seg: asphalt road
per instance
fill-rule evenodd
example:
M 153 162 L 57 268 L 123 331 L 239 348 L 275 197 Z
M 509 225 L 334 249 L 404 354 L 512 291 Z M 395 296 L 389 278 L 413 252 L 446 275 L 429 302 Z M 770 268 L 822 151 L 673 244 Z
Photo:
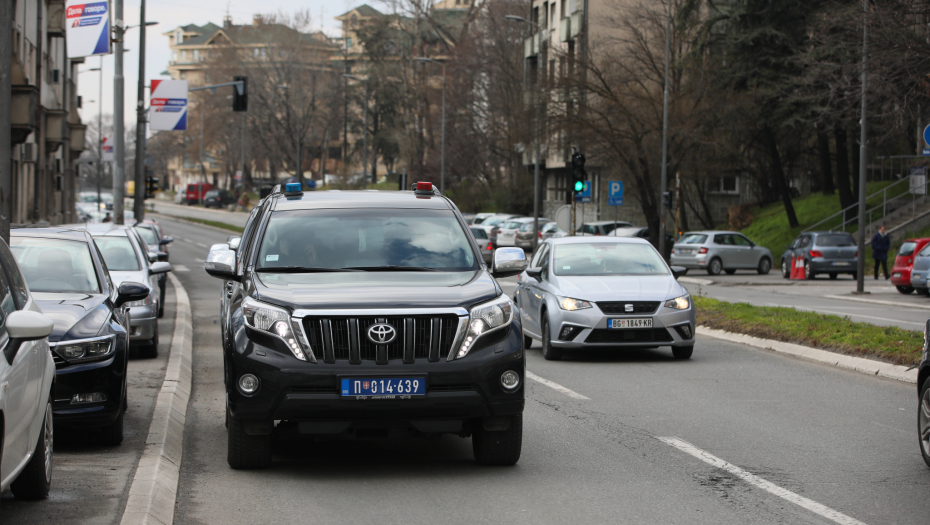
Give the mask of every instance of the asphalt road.
M 278 440 L 272 470 L 235 472 L 227 466 L 220 340 L 217 322 L 220 282 L 201 272 L 207 245 L 226 239 L 223 232 L 164 219 L 166 230 L 178 240 L 172 247 L 172 263 L 191 298 L 194 315 L 194 381 L 175 522 L 187 524 L 240 523 L 445 523 L 857 523 L 926 523 L 930 514 L 930 471 L 920 458 L 915 429 L 916 387 L 827 367 L 709 338 L 699 338 L 692 360 L 678 363 L 667 349 L 569 353 L 562 362 L 544 362 L 536 345 L 528 351 L 529 371 L 538 378 L 528 382 L 523 455 L 517 466 L 505 469 L 475 466 L 469 440 L 448 436 L 438 440 L 355 441 Z
M 31 502 L 16 500 L 8 490 L 0 496 L 0 524 L 33 524 L 44 523 L 67 524 L 119 524 L 125 506 L 132 478 L 144 448 L 157 395 L 163 383 L 174 326 L 175 308 L 175 294 L 172 286 L 167 286 L 165 316 L 159 320 L 159 353 L 155 359 L 141 358 L 136 351 L 130 349 L 130 360 L 128 366 L 128 409 L 124 423 L 124 441 L 120 446 L 112 447 L 94 444 L 92 433 L 67 432 L 59 427 L 55 429 L 52 484 L 48 500 Z

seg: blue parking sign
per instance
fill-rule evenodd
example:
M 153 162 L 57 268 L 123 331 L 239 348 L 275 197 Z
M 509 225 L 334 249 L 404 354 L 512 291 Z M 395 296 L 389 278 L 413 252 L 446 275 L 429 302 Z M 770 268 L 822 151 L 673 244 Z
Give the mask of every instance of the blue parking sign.
M 608 186 L 609 191 L 608 198 L 608 205 L 613 206 L 623 206 L 623 195 L 624 183 L 621 181 L 609 181 Z

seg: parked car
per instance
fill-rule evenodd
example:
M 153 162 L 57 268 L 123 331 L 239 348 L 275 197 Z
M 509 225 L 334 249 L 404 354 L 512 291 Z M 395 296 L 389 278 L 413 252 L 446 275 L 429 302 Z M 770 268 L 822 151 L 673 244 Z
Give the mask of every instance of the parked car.
M 150 260 L 148 248 L 133 227 L 110 224 L 103 224 L 88 227 L 102 255 L 110 276 L 117 288 L 123 282 L 133 282 L 144 283 L 152 290 L 145 299 L 128 303 L 130 322 L 130 344 L 139 350 L 141 356 L 149 358 L 158 357 L 158 318 L 163 316 L 164 307 L 159 280 L 164 279 L 171 268 L 170 263 Z
M 520 217 L 519 215 L 511 214 L 497 214 L 487 217 L 477 226 L 480 227 L 486 231 L 490 240 L 496 247 L 497 243 L 497 237 L 501 226 L 510 219 Z
M 174 199 L 174 203 L 177 204 L 187 204 L 187 196 L 186 191 L 177 191 L 175 194 Z
M 192 205 L 201 203 L 202 199 L 204 198 L 206 193 L 213 189 L 213 185 L 208 183 L 191 183 L 187 185 L 185 198 L 188 204 Z
M 927 245 L 918 252 L 914 258 L 911 269 L 910 276 L 910 285 L 919 295 L 928 295 L 928 277 L 930 277 L 930 245 Z
M 97 439 L 102 444 L 117 445 L 123 441 L 124 412 L 127 406 L 127 371 L 130 325 L 127 303 L 144 300 L 151 291 L 145 284 L 128 281 L 116 286 L 109 275 L 102 254 L 87 231 L 63 228 L 38 229 L 16 229 L 11 231 L 11 250 L 40 309 L 55 322 L 48 341 L 56 367 L 55 397 L 52 408 L 55 425 L 98 431 Z
M 540 228 L 540 236 L 542 240 L 546 240 L 546 239 L 563 237 L 568 236 L 568 232 L 565 231 L 560 228 L 557 223 L 553 221 L 548 223 Z
M 0 494 L 9 488 L 18 499 L 41 499 L 47 497 L 51 485 L 53 453 L 53 412 L 55 369 L 47 339 L 54 326 L 54 321 L 42 313 L 5 241 L 0 240 L 0 342 L 3 346 L 3 355 L 0 359 L 0 465 Z
M 632 237 L 650 240 L 650 231 L 648 227 L 640 227 L 635 226 L 631 227 L 621 227 L 614 230 L 608 235 L 618 237 Z M 674 236 L 666 232 L 665 239 L 665 246 L 666 256 L 670 258 L 675 242 Z
M 496 246 L 500 247 L 511 246 L 517 246 L 518 232 L 525 227 L 530 233 L 528 237 L 529 242 L 524 245 L 528 247 L 533 247 L 532 238 L 532 234 L 534 227 L 534 218 L 528 217 L 522 217 L 508 220 L 499 228 L 497 236 Z M 539 222 L 540 226 L 550 221 L 550 219 L 540 217 Z
M 772 266 L 773 256 L 769 249 L 759 246 L 740 233 L 731 231 L 699 231 L 685 233 L 678 242 L 673 245 L 670 257 L 671 264 L 690 269 L 705 269 L 709 275 L 715 276 L 723 272 L 731 276 L 738 269 L 755 269 L 760 275 L 768 274 Z
M 496 214 L 494 213 L 482 212 L 484 213 L 479 213 L 475 215 L 473 221 L 469 224 L 473 225 L 477 225 L 482 224 L 483 221 L 489 217 L 490 217 Z
M 169 262 L 169 252 L 168 246 L 175 240 L 170 236 L 165 236 L 159 222 L 148 219 L 135 224 L 135 230 L 143 240 L 147 247 L 148 252 L 157 254 L 157 261 Z M 161 301 L 158 317 L 163 317 L 166 291 L 167 274 L 160 274 L 158 280 L 159 289 Z
M 494 247 L 489 238 L 486 231 L 483 228 L 471 227 L 470 230 L 478 246 L 480 252 L 485 263 L 490 264 L 493 254 Z
M 851 235 L 843 232 L 806 232 L 799 235 L 785 251 L 781 257 L 781 270 L 784 278 L 790 278 L 792 257 L 803 259 L 804 275 L 806 279 L 814 279 L 817 274 L 828 274 L 831 279 L 836 279 L 839 274 L 851 274 L 854 280 L 857 276 L 857 266 L 858 248 Z
M 917 387 L 918 391 L 918 434 L 920 450 L 925 463 L 930 467 L 930 318 L 925 324 L 925 334 L 922 352 L 922 357 L 918 369 Z
M 911 284 L 911 271 L 917 253 L 930 243 L 930 238 L 916 238 L 905 240 L 900 247 L 894 260 L 891 276 L 891 282 L 901 294 L 909 294 L 913 292 L 914 288 Z
M 621 227 L 629 227 L 633 226 L 631 223 L 623 221 L 597 221 L 584 223 L 576 229 L 576 236 L 594 236 L 607 235 L 616 228 Z
M 204 206 L 209 208 L 210 207 L 222 208 L 232 204 L 237 204 L 237 198 L 231 193 L 226 190 L 220 190 L 214 189 L 207 192 L 204 197 Z
M 690 295 L 676 280 L 685 268 L 669 267 L 653 246 L 642 239 L 603 236 L 599 238 L 574 236 L 543 241 L 534 253 L 529 266 L 519 277 L 515 293 L 515 300 L 523 321 L 524 347 L 530 348 L 534 340 L 541 340 L 543 357 L 548 360 L 561 359 L 564 350 L 605 347 L 670 346 L 676 359 L 689 359 L 693 352 L 696 318 Z

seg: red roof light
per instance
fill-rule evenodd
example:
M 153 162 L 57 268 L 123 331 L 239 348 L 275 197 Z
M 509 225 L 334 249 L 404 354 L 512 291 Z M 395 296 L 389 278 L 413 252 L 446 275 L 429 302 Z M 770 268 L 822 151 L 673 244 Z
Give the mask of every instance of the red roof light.
M 433 184 L 430 182 L 417 182 L 416 189 L 418 191 L 433 191 Z

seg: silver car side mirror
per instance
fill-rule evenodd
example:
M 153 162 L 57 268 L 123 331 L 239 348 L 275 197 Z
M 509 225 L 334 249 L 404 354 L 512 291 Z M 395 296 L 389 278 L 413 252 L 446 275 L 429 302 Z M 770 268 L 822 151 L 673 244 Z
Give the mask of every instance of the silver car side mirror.
M 527 268 L 528 264 L 524 250 L 520 248 L 499 248 L 495 250 L 492 262 L 491 273 L 495 278 L 501 278 L 508 277 L 520 274 Z
M 230 249 L 221 250 L 211 250 L 208 254 L 204 266 L 205 271 L 210 275 L 225 280 L 238 281 L 239 279 L 236 273 L 236 253 Z

